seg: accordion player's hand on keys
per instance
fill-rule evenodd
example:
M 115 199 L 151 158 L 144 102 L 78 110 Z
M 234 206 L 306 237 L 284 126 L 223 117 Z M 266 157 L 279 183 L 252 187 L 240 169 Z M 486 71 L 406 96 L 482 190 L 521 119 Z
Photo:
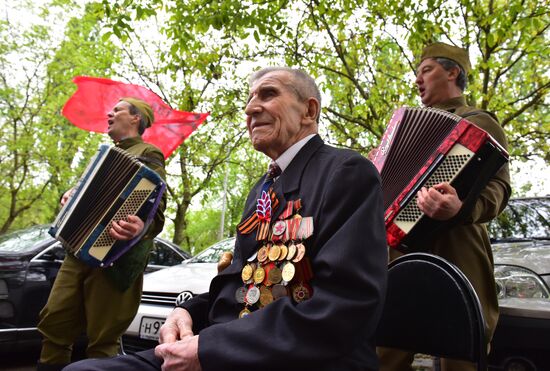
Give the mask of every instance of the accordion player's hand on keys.
M 428 216 L 436 220 L 448 220 L 457 215 L 463 204 L 459 198 L 455 188 L 448 183 L 447 182 L 437 184 L 430 188 L 422 187 L 417 194 L 417 205 L 422 212 Z
M 111 237 L 117 240 L 130 240 L 136 237 L 143 231 L 144 227 L 144 222 L 137 216 L 133 215 L 129 215 L 126 220 L 115 221 L 112 223 L 112 227 L 109 232 Z

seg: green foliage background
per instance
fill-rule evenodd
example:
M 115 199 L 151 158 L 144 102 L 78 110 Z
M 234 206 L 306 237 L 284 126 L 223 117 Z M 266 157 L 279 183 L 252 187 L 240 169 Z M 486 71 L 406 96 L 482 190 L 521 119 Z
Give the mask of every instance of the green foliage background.
M 548 29 L 550 25 L 550 5 L 534 0 L 431 1 L 271 0 L 264 1 L 154 0 L 122 0 L 89 2 L 84 6 L 69 0 L 56 0 L 41 6 L 25 1 L 18 5 L 35 13 L 37 21 L 26 28 L 19 27 L 7 16 L 0 21 L 0 174 L 0 233 L 32 224 L 52 221 L 57 212 L 59 195 L 73 184 L 98 143 L 107 138 L 78 130 L 59 114 L 62 107 L 75 88 L 71 81 L 75 75 L 101 76 L 140 84 L 151 88 L 176 109 L 211 112 L 210 118 L 169 158 L 169 220 L 163 234 L 194 253 L 221 237 L 219 223 L 225 193 L 226 209 L 223 237 L 233 234 L 248 190 L 265 169 L 267 159 L 250 148 L 244 123 L 243 109 L 247 96 L 247 76 L 255 69 L 269 65 L 286 65 L 303 68 L 317 79 L 323 91 L 322 136 L 331 144 L 355 149 L 365 154 L 376 145 L 394 108 L 404 105 L 419 105 L 413 80 L 417 56 L 425 43 L 443 40 L 469 49 L 473 66 L 466 95 L 471 104 L 495 112 L 508 135 L 513 166 L 536 158 L 546 167 L 550 159 L 548 152 L 550 71 Z M 529 191 L 529 185 L 514 189 L 517 196 Z

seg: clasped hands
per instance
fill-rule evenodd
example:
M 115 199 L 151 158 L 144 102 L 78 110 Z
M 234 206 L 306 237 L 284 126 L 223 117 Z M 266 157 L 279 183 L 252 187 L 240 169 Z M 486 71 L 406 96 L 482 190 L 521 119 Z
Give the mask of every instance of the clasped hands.
M 187 310 L 180 308 L 175 308 L 166 319 L 165 323 L 160 330 L 160 344 L 155 349 L 155 355 L 164 360 L 162 367 L 163 371 L 177 370 L 190 371 L 201 371 L 201 368 L 198 356 L 198 347 L 199 335 L 194 335 L 192 329 L 192 320 Z

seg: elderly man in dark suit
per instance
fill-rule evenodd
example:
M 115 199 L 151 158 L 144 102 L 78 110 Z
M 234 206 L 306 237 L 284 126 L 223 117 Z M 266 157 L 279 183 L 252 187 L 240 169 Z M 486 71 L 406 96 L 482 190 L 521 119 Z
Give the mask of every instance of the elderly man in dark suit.
M 77 364 L 72 369 L 103 369 L 226 370 L 377 370 L 378 366 L 373 344 L 373 336 L 381 313 L 386 285 L 387 257 L 380 180 L 374 165 L 354 151 L 333 148 L 325 144 L 317 133 L 321 99 L 319 91 L 312 78 L 300 70 L 276 67 L 262 70 L 252 75 L 250 93 L 245 111 L 250 138 L 255 149 L 264 153 L 273 160 L 267 175 L 261 178 L 250 192 L 238 232 L 233 261 L 212 282 L 209 291 L 186 302 L 172 312 L 161 330 L 160 345 L 153 351 L 138 353 L 137 357 L 120 357 L 106 361 L 93 361 Z

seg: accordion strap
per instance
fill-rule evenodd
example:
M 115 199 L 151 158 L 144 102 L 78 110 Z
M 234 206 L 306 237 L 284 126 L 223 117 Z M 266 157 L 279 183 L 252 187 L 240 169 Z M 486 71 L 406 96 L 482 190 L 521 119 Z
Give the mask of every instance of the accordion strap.
M 155 158 L 148 157 L 142 156 L 135 156 L 137 160 L 147 165 L 148 164 L 153 164 L 158 166 L 163 167 L 164 165 L 161 161 Z
M 498 120 L 495 114 L 489 111 L 485 110 L 477 109 L 478 110 L 471 111 L 460 115 L 460 117 L 465 118 L 476 115 L 481 114 L 486 114 L 490 116 L 496 121 L 498 122 Z

